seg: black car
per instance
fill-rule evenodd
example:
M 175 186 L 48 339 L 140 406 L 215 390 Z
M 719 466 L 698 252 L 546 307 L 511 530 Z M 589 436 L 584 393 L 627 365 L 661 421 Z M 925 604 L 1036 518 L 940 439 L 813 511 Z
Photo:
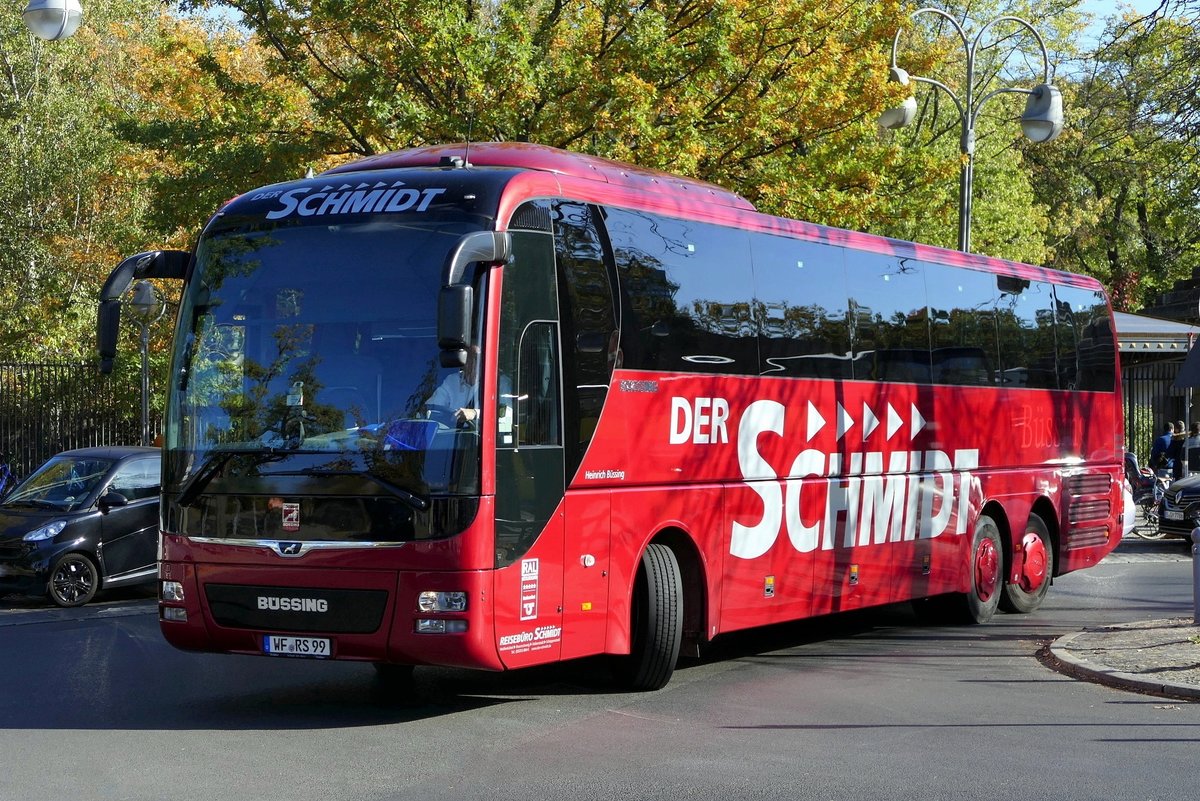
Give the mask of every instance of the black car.
M 156 575 L 161 459 L 158 448 L 110 446 L 68 450 L 49 459 L 0 502 L 0 595 L 14 593 L 45 594 L 58 606 L 78 606 L 91 601 L 98 589 L 153 581 Z
M 1194 528 L 1200 527 L 1200 474 L 1174 481 L 1165 491 L 1157 509 L 1160 530 L 1167 536 L 1181 538 L 1191 543 L 1191 533 Z

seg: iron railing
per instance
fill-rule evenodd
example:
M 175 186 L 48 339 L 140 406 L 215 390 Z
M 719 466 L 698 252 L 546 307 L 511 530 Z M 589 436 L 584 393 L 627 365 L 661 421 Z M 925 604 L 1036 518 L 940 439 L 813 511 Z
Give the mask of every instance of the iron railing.
M 137 396 L 119 397 L 112 381 L 100 375 L 94 363 L 0 363 L 0 457 L 7 455 L 10 467 L 18 478 L 22 478 L 52 455 L 71 448 L 118 444 L 139 444 L 141 437 L 140 411 Z M 161 431 L 161 420 L 153 413 L 150 420 L 152 439 Z

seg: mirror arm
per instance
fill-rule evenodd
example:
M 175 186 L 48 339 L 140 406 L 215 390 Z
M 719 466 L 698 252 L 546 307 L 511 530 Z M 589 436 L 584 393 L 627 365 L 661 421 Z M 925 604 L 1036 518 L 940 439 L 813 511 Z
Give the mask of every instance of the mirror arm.
M 111 374 L 116 353 L 120 322 L 121 298 L 133 281 L 148 278 L 176 279 L 184 280 L 191 257 L 191 252 L 174 250 L 143 252 L 126 258 L 112 271 L 100 293 L 97 321 L 97 343 L 100 373 Z
M 443 270 L 443 285 L 449 286 L 459 284 L 467 265 L 473 262 L 505 262 L 512 256 L 512 235 L 508 232 L 478 231 L 463 236 L 448 255 Z

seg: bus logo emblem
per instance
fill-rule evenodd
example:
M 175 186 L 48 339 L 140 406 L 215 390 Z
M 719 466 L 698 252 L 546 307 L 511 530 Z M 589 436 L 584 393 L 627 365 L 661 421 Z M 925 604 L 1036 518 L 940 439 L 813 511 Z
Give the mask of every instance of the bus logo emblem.
M 298 531 L 300 527 L 300 503 L 282 503 L 282 528 L 286 531 Z
M 521 563 L 521 578 L 520 621 L 537 619 L 537 610 L 539 575 L 539 559 L 524 559 Z

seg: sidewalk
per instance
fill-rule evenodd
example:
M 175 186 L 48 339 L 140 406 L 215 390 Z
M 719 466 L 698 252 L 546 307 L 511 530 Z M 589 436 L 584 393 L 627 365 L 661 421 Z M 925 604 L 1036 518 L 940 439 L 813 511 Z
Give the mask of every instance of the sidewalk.
M 1200 626 L 1196 626 L 1192 616 L 1092 628 L 1060 637 L 1048 649 L 1057 669 L 1069 675 L 1114 687 L 1176 698 L 1200 701 Z

